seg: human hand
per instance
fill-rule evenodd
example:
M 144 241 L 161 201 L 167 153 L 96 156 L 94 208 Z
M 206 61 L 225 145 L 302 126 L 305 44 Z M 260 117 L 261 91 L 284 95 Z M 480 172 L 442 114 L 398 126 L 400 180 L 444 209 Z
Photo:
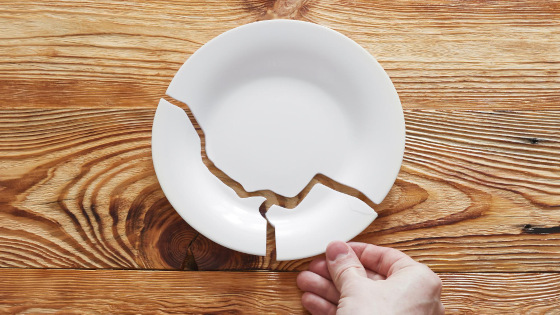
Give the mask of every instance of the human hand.
M 439 277 L 425 265 L 417 262 L 405 254 L 395 249 L 383 247 L 362 243 L 346 243 L 339 241 L 329 243 L 325 256 L 317 258 L 310 263 L 309 270 L 301 272 L 297 278 L 297 285 L 304 293 L 302 297 L 302 305 L 313 314 L 444 314 L 444 308 L 440 300 L 442 283 Z

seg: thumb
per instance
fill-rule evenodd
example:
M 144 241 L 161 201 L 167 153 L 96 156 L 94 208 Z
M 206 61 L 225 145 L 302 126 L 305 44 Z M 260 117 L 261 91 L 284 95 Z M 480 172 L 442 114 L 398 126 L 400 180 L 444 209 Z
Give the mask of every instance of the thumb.
M 327 247 L 326 254 L 328 270 L 335 285 L 339 292 L 342 293 L 344 289 L 349 283 L 358 278 L 367 277 L 366 272 L 363 266 L 353 250 L 349 245 L 341 241 L 332 241 Z

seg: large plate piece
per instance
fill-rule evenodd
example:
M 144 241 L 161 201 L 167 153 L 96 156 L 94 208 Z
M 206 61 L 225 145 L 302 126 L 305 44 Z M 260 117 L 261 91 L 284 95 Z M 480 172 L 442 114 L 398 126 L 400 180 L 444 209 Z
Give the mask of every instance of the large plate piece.
M 289 20 L 273 20 L 248 24 L 221 34 L 197 50 L 178 71 L 166 92 L 170 97 L 189 106 L 205 134 L 207 154 L 214 164 L 248 191 L 269 189 L 279 194 L 290 197 L 297 195 L 318 172 L 340 183 L 358 189 L 376 204 L 383 200 L 394 183 L 402 161 L 405 139 L 405 128 L 402 108 L 396 91 L 385 71 L 369 53 L 349 38 L 331 29 L 311 23 Z M 184 110 L 161 99 L 154 120 L 152 138 L 153 158 L 157 176 L 166 196 L 174 207 L 191 226 L 217 243 L 242 252 L 264 255 L 266 250 L 266 221 L 257 210 L 265 199 L 259 197 L 241 198 L 208 171 L 201 160 L 199 139 Z M 376 213 L 362 201 L 324 186 L 316 184 L 303 201 L 294 210 L 273 206 L 267 213 L 267 219 L 275 227 L 277 259 L 284 260 L 302 258 L 322 253 L 331 240 L 348 240 L 357 235 L 375 219 Z

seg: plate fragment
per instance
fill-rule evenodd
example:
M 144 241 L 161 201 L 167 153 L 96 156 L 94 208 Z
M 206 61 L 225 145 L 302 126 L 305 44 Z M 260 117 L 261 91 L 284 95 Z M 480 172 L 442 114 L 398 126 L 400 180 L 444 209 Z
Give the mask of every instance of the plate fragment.
M 287 209 L 277 206 L 272 206 L 265 215 L 275 229 L 276 247 L 276 256 L 279 261 L 304 258 L 324 253 L 329 242 L 336 240 L 348 241 L 360 233 L 377 217 L 377 213 L 362 201 L 356 198 L 331 189 L 323 185 L 316 184 L 302 202 L 295 209 Z
M 241 198 L 229 187 L 224 184 L 207 169 L 202 160 L 200 150 L 201 146 L 199 137 L 184 110 L 161 98 L 155 114 L 152 131 L 152 156 L 157 177 L 167 198 L 175 209 L 189 225 L 213 241 L 229 248 L 242 252 L 261 256 L 266 254 L 266 230 L 267 222 L 259 213 L 258 208 L 265 201 L 265 197 L 257 197 Z

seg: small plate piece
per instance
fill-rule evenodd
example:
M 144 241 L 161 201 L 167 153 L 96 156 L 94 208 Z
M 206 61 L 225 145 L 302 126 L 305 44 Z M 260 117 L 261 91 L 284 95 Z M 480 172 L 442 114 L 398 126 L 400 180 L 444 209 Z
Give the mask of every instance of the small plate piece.
M 280 261 L 304 258 L 320 254 L 324 252 L 329 242 L 336 240 L 349 240 L 357 235 L 373 222 L 377 215 L 368 205 L 357 198 L 338 192 L 322 185 L 316 184 L 301 203 L 295 209 L 287 209 L 277 206 L 272 206 L 265 215 L 275 229 L 276 247 L 276 258 Z

